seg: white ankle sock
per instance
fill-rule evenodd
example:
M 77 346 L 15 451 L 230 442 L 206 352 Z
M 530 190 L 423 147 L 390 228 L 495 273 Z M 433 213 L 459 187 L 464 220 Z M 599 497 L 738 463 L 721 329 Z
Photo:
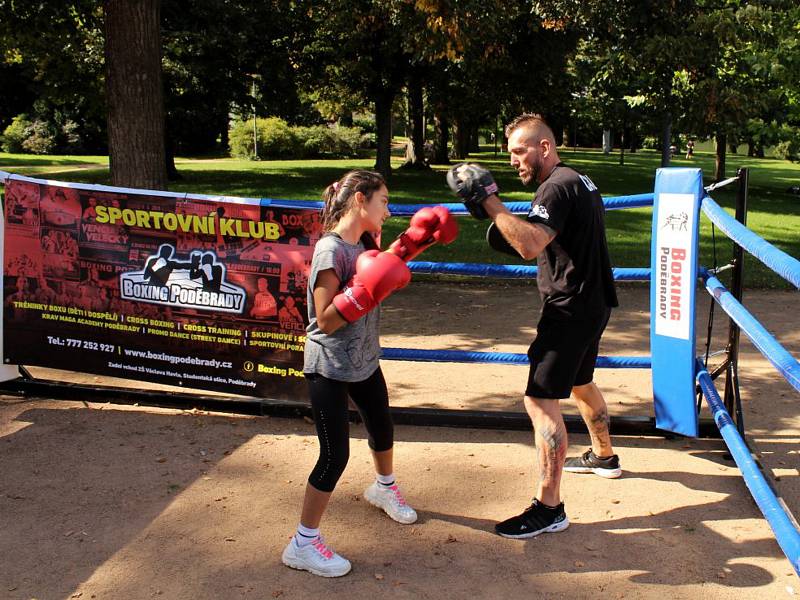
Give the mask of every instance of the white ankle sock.
M 378 473 L 376 475 L 376 479 L 378 483 L 386 487 L 392 486 L 395 482 L 395 477 L 393 473 L 388 475 L 382 475 Z
M 319 528 L 314 529 L 308 528 L 298 523 L 297 531 L 294 537 L 296 543 L 299 547 L 303 547 L 313 542 L 320 534 Z

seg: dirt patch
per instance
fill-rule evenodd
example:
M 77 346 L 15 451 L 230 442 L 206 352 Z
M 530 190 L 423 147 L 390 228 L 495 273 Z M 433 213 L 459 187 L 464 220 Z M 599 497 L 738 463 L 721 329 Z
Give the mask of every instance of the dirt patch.
M 9 599 L 92 598 L 306 598 L 321 594 L 363 599 L 379 596 L 394 598 L 658 598 L 780 598 L 800 594 L 800 585 L 720 441 L 626 437 L 614 439 L 626 474 L 612 482 L 591 476 L 566 475 L 562 486 L 571 528 L 522 543 L 493 535 L 492 524 L 525 508 L 536 477 L 531 433 L 433 428 L 397 427 L 397 472 L 421 520 L 410 527 L 393 523 L 359 497 L 373 475 L 363 426 L 352 426 L 351 459 L 322 525 L 330 544 L 353 562 L 354 572 L 339 580 L 325 580 L 281 566 L 280 553 L 296 525 L 304 485 L 317 453 L 313 424 L 305 421 L 1 397 L 0 414 L 0 597 Z M 422 283 L 391 297 L 383 311 L 383 346 L 524 352 L 534 334 L 539 303 L 535 286 Z M 740 374 L 747 427 L 789 508 L 800 515 L 800 423 L 797 394 L 744 339 Z M 394 405 L 520 411 L 525 367 L 383 362 Z M 647 289 L 624 287 L 600 354 L 648 355 Z M 597 381 L 606 394 L 612 414 L 652 415 L 647 371 L 598 371 Z M 797 295 L 789 292 L 753 293 L 745 298 L 752 311 L 794 355 L 800 351 L 800 325 L 786 316 L 796 313 Z M 717 309 L 714 350 L 724 347 L 726 320 Z M 570 453 L 583 451 L 589 438 L 571 434 Z M 699 331 L 705 332 L 707 304 L 698 311 Z M 95 376 L 58 373 L 74 380 L 93 381 Z M 53 371 L 32 369 L 37 376 L 52 377 Z M 564 412 L 578 412 L 568 401 Z

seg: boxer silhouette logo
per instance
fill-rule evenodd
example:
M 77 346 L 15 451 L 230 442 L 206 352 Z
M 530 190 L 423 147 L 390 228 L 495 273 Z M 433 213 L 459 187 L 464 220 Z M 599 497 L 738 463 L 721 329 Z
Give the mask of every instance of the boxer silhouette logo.
M 226 269 L 223 263 L 219 262 L 215 253 L 210 251 L 191 251 L 188 260 L 179 260 L 174 247 L 169 244 L 162 244 L 156 253 L 147 258 L 143 271 L 129 271 L 120 275 L 120 296 L 124 299 L 170 306 L 239 314 L 243 312 L 247 292 L 242 288 L 226 282 Z
M 671 214 L 667 216 L 663 225 L 662 228 L 668 228 L 673 231 L 687 231 L 689 216 L 687 212 L 681 212 L 676 214 Z

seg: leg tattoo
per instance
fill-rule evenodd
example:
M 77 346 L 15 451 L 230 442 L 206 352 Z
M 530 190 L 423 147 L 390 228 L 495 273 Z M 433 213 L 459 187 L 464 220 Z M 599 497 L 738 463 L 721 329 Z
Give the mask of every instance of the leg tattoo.
M 539 466 L 539 488 L 558 487 L 566 454 L 566 430 L 563 424 L 546 423 L 537 432 L 540 442 L 537 454 Z

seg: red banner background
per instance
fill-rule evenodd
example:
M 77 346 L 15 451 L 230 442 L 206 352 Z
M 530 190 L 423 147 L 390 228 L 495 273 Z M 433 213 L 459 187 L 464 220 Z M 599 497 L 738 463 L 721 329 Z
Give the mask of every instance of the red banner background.
M 34 365 L 278 399 L 306 399 L 302 373 L 303 349 L 307 322 L 306 285 L 314 244 L 322 231 L 317 210 L 267 204 L 257 200 L 196 196 L 57 183 L 14 176 L 6 181 L 3 333 L 6 363 Z

